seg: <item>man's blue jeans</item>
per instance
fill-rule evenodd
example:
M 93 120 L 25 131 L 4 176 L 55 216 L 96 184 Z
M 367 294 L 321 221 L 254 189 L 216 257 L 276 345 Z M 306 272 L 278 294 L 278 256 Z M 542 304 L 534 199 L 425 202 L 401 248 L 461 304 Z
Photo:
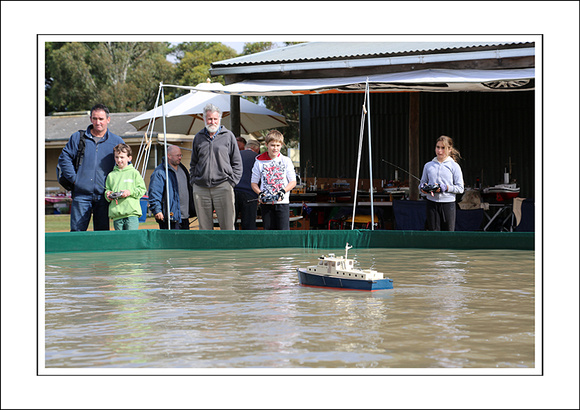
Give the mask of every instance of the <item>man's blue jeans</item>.
M 110 223 L 109 221 L 108 214 L 109 202 L 105 199 L 104 195 L 94 195 L 73 195 L 71 210 L 71 217 L 70 219 L 71 231 L 85 231 L 87 230 L 92 214 L 93 218 L 93 231 L 105 230 L 109 230 Z

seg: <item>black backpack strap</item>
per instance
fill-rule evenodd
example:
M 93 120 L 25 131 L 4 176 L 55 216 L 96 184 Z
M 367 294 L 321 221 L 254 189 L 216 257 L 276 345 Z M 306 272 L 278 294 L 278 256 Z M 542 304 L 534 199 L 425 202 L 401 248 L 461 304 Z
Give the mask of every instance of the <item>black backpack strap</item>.
M 86 139 L 85 130 L 79 130 L 80 136 L 79 143 L 76 156 L 75 157 L 73 164 L 75 169 L 75 171 L 77 171 L 81 164 L 84 157 L 85 146 L 86 142 L 85 144 Z

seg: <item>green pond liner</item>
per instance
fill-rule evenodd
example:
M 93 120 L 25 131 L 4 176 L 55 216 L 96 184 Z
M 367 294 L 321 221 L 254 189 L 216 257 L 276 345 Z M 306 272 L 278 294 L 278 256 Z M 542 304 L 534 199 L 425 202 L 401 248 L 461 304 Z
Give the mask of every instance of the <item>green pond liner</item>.
M 344 248 L 346 242 L 356 248 L 412 248 L 435 249 L 498 249 L 535 250 L 534 232 L 443 232 L 421 231 L 373 230 L 337 230 L 331 231 L 317 230 L 301 231 L 297 230 L 283 231 L 230 231 L 168 230 L 144 229 L 143 230 L 125 231 L 71 232 L 45 233 L 45 253 L 75 252 L 122 251 L 161 249 L 202 250 L 260 249 L 267 248 L 306 248 L 335 249 Z

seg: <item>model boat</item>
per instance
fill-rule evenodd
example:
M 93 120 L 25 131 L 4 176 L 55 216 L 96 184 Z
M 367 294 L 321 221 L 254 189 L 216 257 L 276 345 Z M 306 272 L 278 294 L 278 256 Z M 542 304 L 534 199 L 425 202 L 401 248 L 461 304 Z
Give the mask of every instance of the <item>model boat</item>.
M 484 196 L 491 196 L 495 195 L 498 201 L 502 201 L 513 198 L 518 197 L 520 190 L 521 189 L 515 185 L 517 184 L 499 184 L 492 187 L 482 189 Z
M 387 289 L 393 289 L 393 281 L 383 273 L 369 269 L 360 269 L 355 267 L 355 260 L 348 258 L 348 250 L 353 247 L 347 243 L 345 249 L 345 256 L 337 257 L 332 253 L 320 257 L 317 265 L 297 269 L 299 279 L 299 283 L 303 286 L 332 288 L 336 289 L 351 290 L 373 291 Z

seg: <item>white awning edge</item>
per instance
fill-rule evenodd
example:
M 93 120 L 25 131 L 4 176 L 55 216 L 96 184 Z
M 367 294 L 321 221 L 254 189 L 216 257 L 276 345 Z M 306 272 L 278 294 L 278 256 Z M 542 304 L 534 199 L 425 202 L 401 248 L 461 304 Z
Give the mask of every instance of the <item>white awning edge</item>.
M 215 93 L 246 96 L 319 94 L 353 92 L 364 92 L 364 85 L 368 79 L 372 92 L 423 91 L 450 92 L 459 91 L 506 91 L 529 90 L 534 88 L 535 68 L 526 68 L 524 69 L 489 70 L 470 70 L 430 69 L 405 72 L 341 78 L 246 80 L 225 86 L 209 84 L 201 84 L 195 87 L 179 86 L 177 87 Z

